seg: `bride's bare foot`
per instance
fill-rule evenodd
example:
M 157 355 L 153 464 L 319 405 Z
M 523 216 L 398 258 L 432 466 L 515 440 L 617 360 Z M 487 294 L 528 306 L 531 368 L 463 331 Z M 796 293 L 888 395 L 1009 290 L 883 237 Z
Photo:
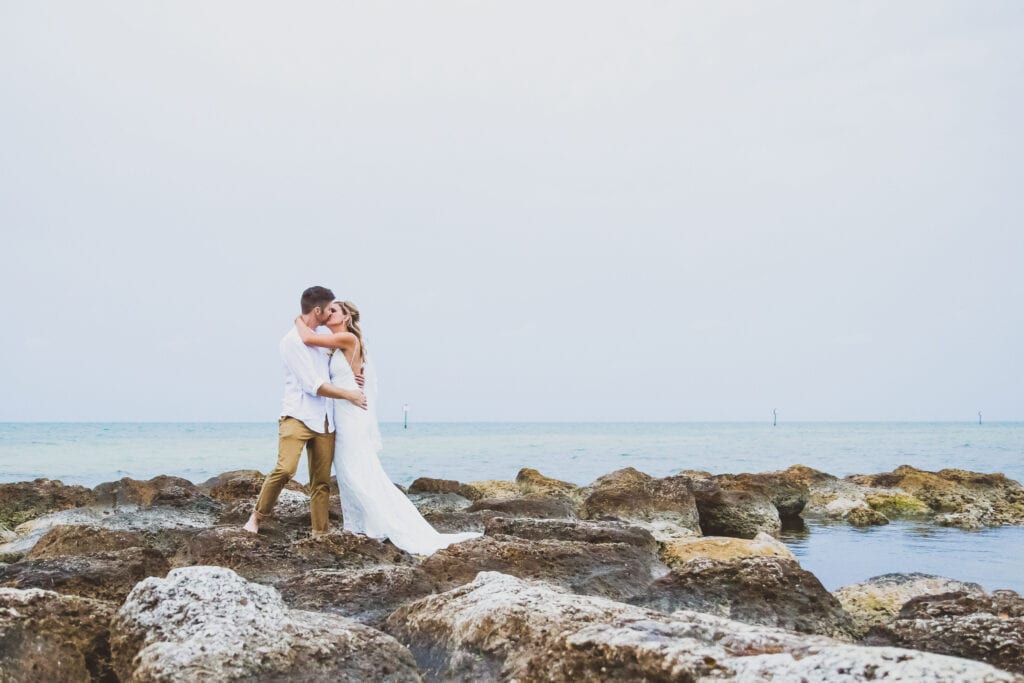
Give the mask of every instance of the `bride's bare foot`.
M 253 512 L 246 524 L 243 527 L 244 530 L 251 533 L 258 533 L 259 529 L 259 523 L 255 512 Z

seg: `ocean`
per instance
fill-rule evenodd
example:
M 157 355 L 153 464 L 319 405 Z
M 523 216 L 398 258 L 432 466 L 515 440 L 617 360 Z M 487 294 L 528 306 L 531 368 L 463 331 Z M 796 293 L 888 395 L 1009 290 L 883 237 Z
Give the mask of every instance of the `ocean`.
M 461 480 L 512 479 L 521 467 L 533 467 L 546 475 L 583 485 L 618 468 L 630 467 L 662 477 L 690 468 L 714 473 L 771 471 L 800 463 L 838 476 L 889 471 L 904 463 L 929 471 L 952 467 L 985 472 L 1001 472 L 1018 481 L 1024 480 L 1024 423 L 779 423 L 708 423 L 468 423 L 383 423 L 382 464 L 395 481 L 406 486 L 419 476 Z M 87 486 L 124 477 L 146 479 L 166 473 L 199 483 L 223 471 L 243 469 L 271 470 L 276 457 L 276 421 L 256 423 L 0 423 L 0 483 L 44 477 Z M 988 589 L 1009 588 L 1024 593 L 1024 526 L 970 531 L 906 522 L 864 529 L 810 521 L 806 529 L 784 532 L 783 539 L 807 569 L 815 573 L 829 589 L 892 571 L 922 571 L 980 583 Z M 307 481 L 303 464 L 296 478 Z

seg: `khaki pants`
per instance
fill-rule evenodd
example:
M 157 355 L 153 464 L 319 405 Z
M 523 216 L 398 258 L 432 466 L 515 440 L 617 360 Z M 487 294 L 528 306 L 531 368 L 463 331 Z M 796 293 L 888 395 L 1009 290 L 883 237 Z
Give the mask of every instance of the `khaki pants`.
M 328 532 L 328 523 L 331 467 L 333 462 L 336 433 L 318 433 L 308 428 L 302 421 L 292 417 L 282 417 L 279 421 L 279 452 L 276 466 L 266 477 L 256 504 L 257 519 L 262 519 L 270 514 L 282 489 L 295 475 L 302 450 L 306 446 L 310 483 L 311 528 L 314 534 Z

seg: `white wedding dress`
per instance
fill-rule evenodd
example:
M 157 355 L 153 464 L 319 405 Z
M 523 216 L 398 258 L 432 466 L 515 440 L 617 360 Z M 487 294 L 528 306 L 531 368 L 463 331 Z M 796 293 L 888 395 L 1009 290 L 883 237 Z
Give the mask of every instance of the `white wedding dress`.
M 420 514 L 416 507 L 394 484 L 381 466 L 378 456 L 382 443 L 376 415 L 376 375 L 368 359 L 364 367 L 365 391 L 369 405 L 367 411 L 346 400 L 334 400 L 336 439 L 334 466 L 340 492 L 345 531 L 382 539 L 387 538 L 396 546 L 412 554 L 429 555 L 451 544 L 481 536 L 475 532 L 444 534 L 437 532 Z M 331 383 L 346 390 L 359 388 L 353 373 L 343 352 L 336 350 L 330 358 Z

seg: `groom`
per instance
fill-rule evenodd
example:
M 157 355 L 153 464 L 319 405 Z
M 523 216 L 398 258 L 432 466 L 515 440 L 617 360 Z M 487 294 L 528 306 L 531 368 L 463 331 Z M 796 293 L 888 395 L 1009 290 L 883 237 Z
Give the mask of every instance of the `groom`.
M 308 461 L 312 535 L 317 536 L 328 532 L 330 476 L 335 444 L 334 412 L 328 398 L 347 400 L 366 408 L 366 398 L 362 391 L 342 389 L 329 383 L 329 355 L 326 349 L 304 345 L 294 326 L 280 342 L 279 349 L 285 368 L 285 390 L 279 425 L 279 440 L 277 464 L 264 481 L 253 513 L 243 528 L 257 534 L 260 522 L 270 514 L 282 489 L 295 474 L 302 449 L 306 448 Z M 305 290 L 301 297 L 301 319 L 313 330 L 329 318 L 328 306 L 336 299 L 333 292 L 325 287 L 315 286 Z

